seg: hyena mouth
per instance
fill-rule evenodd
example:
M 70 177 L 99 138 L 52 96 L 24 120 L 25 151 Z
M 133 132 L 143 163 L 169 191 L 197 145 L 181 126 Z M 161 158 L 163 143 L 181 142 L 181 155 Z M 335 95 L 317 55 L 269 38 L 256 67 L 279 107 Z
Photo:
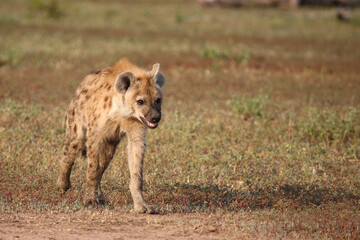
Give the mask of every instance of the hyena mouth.
M 152 123 L 146 120 L 145 118 L 141 117 L 140 117 L 143 123 L 148 127 L 153 129 L 157 127 L 158 125 L 158 123 Z

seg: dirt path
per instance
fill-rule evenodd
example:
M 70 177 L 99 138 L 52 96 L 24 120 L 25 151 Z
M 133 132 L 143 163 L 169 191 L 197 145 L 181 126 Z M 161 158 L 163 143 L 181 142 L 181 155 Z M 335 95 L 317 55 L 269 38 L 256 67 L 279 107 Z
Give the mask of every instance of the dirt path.
M 199 214 L 180 214 L 152 215 L 124 214 L 109 212 L 92 212 L 58 213 L 47 212 L 35 213 L 0 213 L 0 239 L 198 239 L 228 239 L 249 238 L 234 231 L 234 228 L 226 228 L 221 224 L 221 220 L 218 216 Z

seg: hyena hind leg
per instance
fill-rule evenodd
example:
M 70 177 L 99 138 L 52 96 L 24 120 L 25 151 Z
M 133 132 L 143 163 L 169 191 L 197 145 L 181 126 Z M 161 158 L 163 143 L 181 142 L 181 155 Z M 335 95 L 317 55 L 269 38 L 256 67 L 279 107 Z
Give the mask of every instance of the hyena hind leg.
M 77 139 L 73 139 L 72 141 L 67 141 L 65 147 L 64 152 L 64 156 L 61 158 L 60 163 L 60 173 L 58 178 L 57 183 L 60 189 L 61 193 L 64 193 L 71 187 L 70 178 L 72 168 L 76 159 L 80 154 L 83 150 L 82 148 L 83 144 L 81 140 Z
M 99 202 L 102 204 L 108 203 L 108 202 L 103 193 L 101 187 L 101 180 L 104 173 L 111 161 L 115 153 L 117 145 L 119 141 L 113 141 L 115 142 L 110 142 L 104 143 L 99 154 L 99 159 L 100 175 L 98 179 L 97 187 Z

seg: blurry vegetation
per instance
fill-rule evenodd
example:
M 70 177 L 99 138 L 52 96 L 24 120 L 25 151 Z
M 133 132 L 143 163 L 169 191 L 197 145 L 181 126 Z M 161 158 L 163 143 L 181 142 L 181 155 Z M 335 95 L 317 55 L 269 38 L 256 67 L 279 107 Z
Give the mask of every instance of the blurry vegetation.
M 110 20 L 119 15 L 121 15 L 121 12 L 119 10 L 113 9 L 109 9 L 105 11 L 105 18 L 108 20 Z
M 312 142 L 324 141 L 328 143 L 350 142 L 357 144 L 360 142 L 360 108 L 350 107 L 343 110 L 342 111 L 328 108 L 307 107 L 303 109 L 300 115 L 294 117 L 295 113 L 288 113 L 293 119 L 297 131 L 296 135 L 300 136 L 301 135 Z M 267 108 L 269 105 L 269 99 L 267 95 L 260 94 L 254 97 L 233 97 L 231 103 L 231 109 L 236 113 L 242 116 L 245 120 L 252 119 L 268 118 L 270 120 L 275 117 L 274 114 L 267 113 Z
M 247 119 L 252 118 L 250 119 L 262 118 L 266 116 L 266 107 L 268 104 L 268 96 L 259 94 L 258 96 L 250 98 L 244 96 L 240 97 L 233 97 L 231 106 L 233 111 L 238 114 L 242 115 L 245 119 Z
M 360 26 L 360 14 L 357 15 L 351 19 L 352 20 L 348 23 L 355 25 L 356 26 Z
M 22 58 L 22 54 L 19 49 L 13 48 L 7 46 L 3 46 L 1 47 L 0 48 L 0 66 L 4 65 L 13 66 L 19 64 Z
M 231 50 L 229 49 L 221 49 L 209 46 L 210 45 L 204 44 L 201 47 L 200 52 L 203 58 L 219 59 L 229 59 L 231 56 Z
M 350 107 L 340 112 L 332 110 L 334 109 L 324 108 L 326 109 L 308 108 L 307 110 L 303 115 L 302 119 L 298 123 L 298 128 L 301 133 L 311 141 L 341 142 L 345 142 L 352 141 L 350 142 L 360 143 L 360 109 L 358 108 Z
M 230 59 L 240 63 L 242 62 L 246 62 L 250 60 L 250 55 L 249 50 L 245 49 L 239 54 L 235 53 L 232 49 L 228 48 L 221 48 L 209 45 L 210 44 L 202 44 L 200 48 L 200 53 L 203 58 L 207 58 L 216 60 L 217 59 Z
M 45 14 L 46 17 L 56 19 L 61 17 L 65 14 L 64 13 L 60 6 L 58 2 L 58 0 L 29 0 L 28 5 L 30 11 L 33 12 L 37 12 Z
M 0 16 L 0 24 L 15 24 L 19 22 L 18 19 L 14 18 L 15 17 Z
M 184 18 L 183 14 L 182 14 L 180 9 L 178 8 L 177 7 L 175 14 L 175 20 L 177 24 L 180 24 L 184 22 Z

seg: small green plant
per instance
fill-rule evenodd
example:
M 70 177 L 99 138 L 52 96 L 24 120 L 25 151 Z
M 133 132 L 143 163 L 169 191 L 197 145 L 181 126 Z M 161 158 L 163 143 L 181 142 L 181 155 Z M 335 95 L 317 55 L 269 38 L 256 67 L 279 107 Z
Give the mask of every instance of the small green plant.
M 30 0 L 29 3 L 29 10 L 32 11 L 44 13 L 46 16 L 46 17 L 54 19 L 60 18 L 64 14 L 62 9 L 61 9 L 59 4 L 57 0 Z
M 176 23 L 180 24 L 183 23 L 184 19 L 183 15 L 181 15 L 178 11 L 175 15 L 175 19 Z
M 203 44 L 200 49 L 200 54 L 203 58 L 214 59 L 230 59 L 240 63 L 249 61 L 250 59 L 250 54 L 247 50 L 243 50 L 240 54 L 234 53 L 233 49 L 227 48 L 219 48 L 215 47 L 205 44 Z
M 234 112 L 238 114 L 243 116 L 245 119 L 258 118 L 263 118 L 266 114 L 265 110 L 267 105 L 268 105 L 268 96 L 266 95 L 259 95 L 251 98 L 242 96 L 243 97 L 233 97 L 231 104 L 231 107 Z
M 250 53 L 246 50 L 245 49 L 242 53 L 235 56 L 235 60 L 240 63 L 244 62 L 248 62 L 249 61 L 251 56 L 250 57 Z
M 20 62 L 22 58 L 22 54 L 21 53 L 18 49 L 12 48 L 8 49 L 6 49 L 2 52 L 0 54 L 0 66 L 3 65 L 15 66 L 16 65 Z
M 0 24 L 15 24 L 19 23 L 18 19 L 16 19 L 12 17 L 2 16 L 0 16 Z
M 180 24 L 184 22 L 184 17 L 180 10 L 179 6 L 176 10 L 175 15 L 175 22 L 178 24 Z
M 359 26 L 360 24 L 360 15 L 358 15 L 354 17 L 350 22 L 350 24 L 354 25 L 355 26 Z
M 343 142 L 359 140 L 360 136 L 360 125 L 359 121 L 360 117 L 360 112 L 359 108 L 351 107 L 341 112 L 328 109 L 319 110 L 315 108 L 310 108 L 305 111 L 307 111 L 304 115 L 306 119 L 302 119 L 298 122 L 297 126 L 299 130 L 304 136 L 310 140 L 333 142 Z
M 225 50 L 212 47 L 206 44 L 205 44 L 201 46 L 200 53 L 203 58 L 218 59 L 228 59 L 230 58 L 232 54 L 230 49 L 225 49 Z
M 105 18 L 106 20 L 110 20 L 117 16 L 118 15 L 122 14 L 118 11 L 114 9 L 109 9 L 105 11 Z

